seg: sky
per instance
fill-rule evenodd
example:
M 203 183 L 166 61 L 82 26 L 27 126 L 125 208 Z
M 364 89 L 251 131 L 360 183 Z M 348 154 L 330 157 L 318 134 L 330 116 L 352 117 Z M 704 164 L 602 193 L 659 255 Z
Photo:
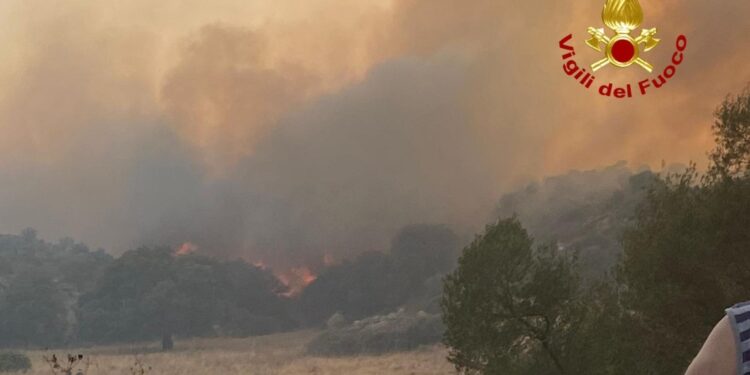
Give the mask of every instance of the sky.
M 660 72 L 668 63 L 680 33 L 689 39 L 684 61 L 667 85 L 644 96 L 621 102 L 584 89 L 563 73 L 559 40 L 572 33 L 578 61 L 584 66 L 602 57 L 584 45 L 588 26 L 603 27 L 600 16 L 603 1 L 419 0 L 217 0 L 213 1 L 7 0 L 0 3 L 0 208 L 0 233 L 17 233 L 27 227 L 36 228 L 44 239 L 70 237 L 116 253 L 143 245 L 177 246 L 188 241 L 203 252 L 287 267 L 344 258 L 367 250 L 385 250 L 397 229 L 412 223 L 446 223 L 464 235 L 475 232 L 488 220 L 500 195 L 531 181 L 573 169 L 597 169 L 625 159 L 633 168 L 694 161 L 703 166 L 712 144 L 712 113 L 726 95 L 739 93 L 750 81 L 747 67 L 750 1 L 714 2 L 699 0 L 642 0 L 645 27 L 657 27 L 661 45 L 644 55 Z M 633 83 L 652 76 L 637 67 L 622 70 L 609 67 L 597 72 L 597 82 Z

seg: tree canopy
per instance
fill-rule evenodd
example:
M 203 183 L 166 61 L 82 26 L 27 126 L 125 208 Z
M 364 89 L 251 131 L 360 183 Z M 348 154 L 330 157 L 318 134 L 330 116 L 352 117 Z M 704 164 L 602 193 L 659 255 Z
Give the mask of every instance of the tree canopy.
M 113 262 L 104 272 L 95 289 L 79 298 L 81 322 L 81 339 L 98 342 L 147 340 L 159 337 L 167 337 L 173 334 L 187 336 L 263 334 L 288 328 L 291 324 L 279 295 L 283 287 L 270 272 L 242 262 L 225 262 L 199 255 L 175 256 L 170 248 L 143 248 L 127 252 Z
M 533 241 L 515 217 L 491 225 L 464 250 L 457 269 L 446 277 L 443 304 L 443 314 L 447 329 L 444 342 L 450 347 L 450 359 L 458 369 L 486 373 L 527 374 L 566 373 L 565 343 L 576 324 L 580 284 L 575 269 L 575 260 L 547 246 L 535 247 Z
M 320 324 L 337 312 L 344 314 L 348 319 L 356 319 L 391 311 L 409 302 L 424 299 L 430 301 L 428 296 L 433 290 L 429 288 L 429 280 L 434 277 L 439 277 L 453 268 L 460 251 L 460 240 L 454 232 L 442 225 L 420 224 L 404 227 L 393 239 L 390 253 L 366 252 L 349 261 L 324 269 L 314 282 L 304 290 L 298 303 L 305 322 L 312 325 Z M 440 291 L 434 291 L 438 296 Z
M 55 243 L 49 243 L 38 238 L 35 230 L 28 228 L 19 235 L 0 235 L 0 346 L 42 346 L 61 345 L 75 339 L 75 327 L 76 323 L 75 302 L 81 293 L 93 287 L 103 268 L 111 262 L 112 258 L 101 250 L 92 251 L 84 245 L 67 238 Z
M 619 271 L 620 280 L 623 286 L 623 305 L 644 329 L 638 340 L 648 355 L 654 374 L 675 374 L 683 372 L 712 328 L 722 316 L 724 308 L 750 299 L 750 258 L 747 253 L 750 248 L 750 233 L 747 229 L 750 222 L 750 175 L 748 171 L 750 156 L 750 90 L 735 97 L 728 97 L 716 111 L 716 121 L 713 127 L 717 145 L 712 154 L 708 174 L 701 177 L 694 167 L 683 173 L 667 176 L 656 184 L 638 211 L 635 223 L 624 235 L 624 254 Z

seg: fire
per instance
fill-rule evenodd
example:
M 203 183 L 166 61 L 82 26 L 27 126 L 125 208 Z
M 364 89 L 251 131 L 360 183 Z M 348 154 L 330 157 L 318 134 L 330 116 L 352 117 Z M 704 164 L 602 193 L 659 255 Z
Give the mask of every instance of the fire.
M 174 255 L 179 256 L 183 256 L 194 252 L 198 250 L 198 246 L 190 242 L 186 242 L 182 244 L 175 250 Z
M 264 260 L 260 259 L 254 260 L 246 260 L 252 265 L 262 270 L 272 273 L 281 284 L 286 287 L 286 291 L 279 294 L 285 297 L 295 297 L 302 293 L 302 291 L 316 280 L 318 276 L 311 267 L 305 266 L 278 268 L 271 265 Z M 323 261 L 333 263 L 333 257 L 326 256 Z
M 303 290 L 317 279 L 317 276 L 308 267 L 303 266 L 299 267 L 293 267 L 286 271 L 274 273 L 276 276 L 289 290 L 282 294 L 287 297 L 293 297 L 299 295 Z

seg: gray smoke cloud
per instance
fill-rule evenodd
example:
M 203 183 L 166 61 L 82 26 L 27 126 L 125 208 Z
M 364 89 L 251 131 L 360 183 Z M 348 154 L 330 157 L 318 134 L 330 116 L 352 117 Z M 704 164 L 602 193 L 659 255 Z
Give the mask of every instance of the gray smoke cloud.
M 287 116 L 258 147 L 254 154 L 240 162 L 233 174 L 204 187 L 209 195 L 203 199 L 187 199 L 188 208 L 175 210 L 146 237 L 145 242 L 175 242 L 188 240 L 219 253 L 247 251 L 265 262 L 283 264 L 291 259 L 309 264 L 322 261 L 324 253 L 339 259 L 361 251 L 387 249 L 390 238 L 401 226 L 417 222 L 442 222 L 466 230 L 489 217 L 491 209 L 487 204 L 498 197 L 489 171 L 500 163 L 485 161 L 480 138 L 465 129 L 469 120 L 466 110 L 460 110 L 466 90 L 466 62 L 450 56 L 427 60 L 413 58 L 392 61 L 373 70 L 364 81 L 335 94 L 324 97 Z M 507 163 L 512 164 L 511 139 L 496 146 L 508 149 Z M 471 190 L 471 195 L 458 193 Z
M 366 250 L 386 250 L 392 235 L 403 225 L 422 222 L 445 223 L 467 235 L 488 221 L 501 194 L 533 179 L 574 169 L 591 169 L 627 159 L 632 165 L 703 161 L 711 143 L 711 111 L 726 94 L 739 91 L 750 79 L 744 40 L 750 27 L 744 18 L 750 11 L 749 2 L 641 1 L 646 13 L 644 26 L 658 25 L 663 43 L 647 57 L 661 70 L 672 54 L 674 39 L 684 32 L 690 40 L 685 63 L 665 88 L 646 97 L 618 103 L 584 90 L 563 73 L 557 40 L 572 32 L 579 62 L 586 64 L 600 57 L 584 45 L 586 27 L 599 25 L 600 1 L 570 3 L 431 0 L 406 0 L 384 8 L 367 1 L 345 6 L 328 1 L 312 1 L 298 11 L 292 2 L 279 2 L 278 10 L 258 2 L 221 1 L 217 7 L 180 7 L 137 0 L 110 11 L 106 2 L 72 1 L 67 8 L 51 7 L 45 2 L 9 2 L 0 7 L 8 32 L 1 37 L 6 47 L 0 67 L 0 179 L 0 232 L 15 232 L 32 225 L 47 239 L 68 236 L 118 252 L 142 245 L 194 243 L 202 251 L 223 256 L 239 256 L 281 267 L 319 264 L 326 253 L 338 260 Z M 636 69 L 601 71 L 599 81 L 634 82 L 649 75 Z M 305 22 L 299 12 L 327 22 Z

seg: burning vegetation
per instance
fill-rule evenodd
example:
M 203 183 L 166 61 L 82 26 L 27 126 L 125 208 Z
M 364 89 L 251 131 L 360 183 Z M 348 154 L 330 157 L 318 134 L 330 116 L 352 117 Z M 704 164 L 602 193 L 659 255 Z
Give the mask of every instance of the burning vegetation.
M 184 242 L 184 243 L 177 247 L 177 248 L 174 253 L 177 256 L 182 256 L 190 254 L 195 252 L 198 250 L 198 246 L 190 242 Z
M 275 274 L 281 283 L 286 286 L 288 290 L 281 294 L 286 297 L 295 297 L 302 293 L 302 291 L 316 280 L 317 276 L 307 267 L 302 266 L 298 267 L 293 267 L 286 271 L 276 272 Z

